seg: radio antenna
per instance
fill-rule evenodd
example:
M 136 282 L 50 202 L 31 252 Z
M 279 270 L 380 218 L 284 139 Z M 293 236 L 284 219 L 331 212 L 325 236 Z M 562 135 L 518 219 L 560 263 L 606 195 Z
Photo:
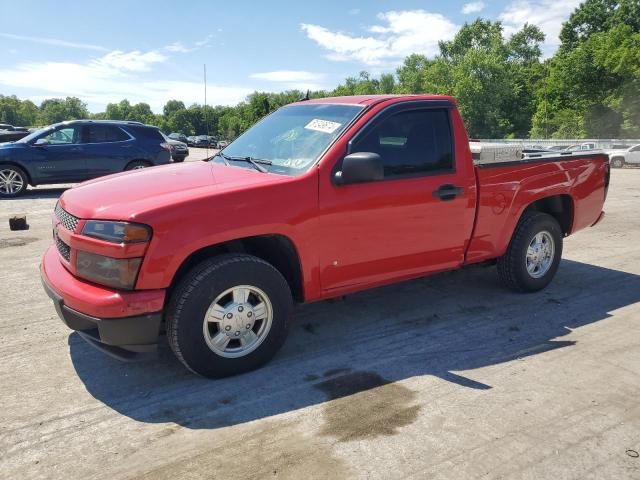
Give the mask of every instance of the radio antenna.
M 203 65 L 204 77 L 204 117 L 206 133 L 207 137 L 206 142 L 206 156 L 208 159 L 209 141 L 210 140 L 209 133 L 209 128 L 207 112 L 207 81 L 206 64 Z

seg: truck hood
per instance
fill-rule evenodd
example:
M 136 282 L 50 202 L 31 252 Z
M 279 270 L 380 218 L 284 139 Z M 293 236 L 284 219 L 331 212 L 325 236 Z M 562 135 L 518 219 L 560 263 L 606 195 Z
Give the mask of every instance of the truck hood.
M 225 192 L 286 181 L 289 177 L 272 174 L 267 174 L 245 168 L 221 165 L 203 161 L 198 161 L 154 167 L 115 174 L 88 181 L 66 191 L 60 198 L 60 203 L 63 208 L 73 215 L 83 219 L 132 220 L 156 210 L 161 210 L 166 206 L 189 202 L 202 198 L 206 198 Z

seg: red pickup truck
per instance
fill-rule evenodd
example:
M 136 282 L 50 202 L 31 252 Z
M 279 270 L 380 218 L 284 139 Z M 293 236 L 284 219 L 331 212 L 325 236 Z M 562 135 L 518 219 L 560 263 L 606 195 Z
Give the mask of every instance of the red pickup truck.
M 609 159 L 602 153 L 579 153 L 550 157 L 504 159 L 487 163 L 473 160 L 464 124 L 452 97 L 427 95 L 407 96 L 385 95 L 317 99 L 288 105 L 270 114 L 210 160 L 127 172 L 89 181 L 63 193 L 53 213 L 54 242 L 44 255 L 41 267 L 42 282 L 63 321 L 96 347 L 120 357 L 131 357 L 153 351 L 164 326 L 171 349 L 186 367 L 203 376 L 219 377 L 251 370 L 267 362 L 282 346 L 292 321 L 294 302 L 312 302 L 481 262 L 494 262 L 505 286 L 520 292 L 534 292 L 548 285 L 559 267 L 564 237 L 600 221 L 609 181 Z

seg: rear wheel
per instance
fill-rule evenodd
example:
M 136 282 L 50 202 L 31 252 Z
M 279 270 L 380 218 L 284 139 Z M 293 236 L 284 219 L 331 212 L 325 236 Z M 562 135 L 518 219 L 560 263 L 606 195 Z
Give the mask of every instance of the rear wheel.
M 27 176 L 23 170 L 14 165 L 0 164 L 0 198 L 10 198 L 18 196 L 26 191 L 28 184 Z
M 611 166 L 614 168 L 622 168 L 624 165 L 624 159 L 619 157 L 618 157 L 611 159 Z
M 517 292 L 534 292 L 543 289 L 551 282 L 557 271 L 562 253 L 563 243 L 563 233 L 556 219 L 548 214 L 534 211 L 525 213 L 518 223 L 508 248 L 504 256 L 498 259 L 497 267 L 499 276 L 504 285 Z
M 290 288 L 280 272 L 267 262 L 249 255 L 222 255 L 205 261 L 198 265 L 183 277 L 172 295 L 168 306 L 166 327 L 169 344 L 180 361 L 188 368 L 198 374 L 212 378 L 229 376 L 258 368 L 270 360 L 282 345 L 287 335 L 292 318 L 293 302 Z
M 125 171 L 140 169 L 146 168 L 152 166 L 149 162 L 141 160 L 131 161 L 125 168 Z

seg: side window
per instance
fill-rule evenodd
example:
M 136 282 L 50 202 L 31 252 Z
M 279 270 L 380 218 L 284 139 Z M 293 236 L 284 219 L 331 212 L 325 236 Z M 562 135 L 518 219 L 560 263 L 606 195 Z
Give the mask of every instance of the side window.
M 138 126 L 136 127 L 129 127 L 134 131 L 134 135 L 139 139 L 150 141 L 156 141 L 159 143 L 165 142 L 165 140 L 162 133 L 156 128 L 144 126 Z
M 119 127 L 107 125 L 90 125 L 86 127 L 85 139 L 85 143 L 104 143 L 124 141 L 128 140 L 129 136 L 121 129 Z
M 69 127 L 56 130 L 41 138 L 46 140 L 52 145 L 61 145 L 78 143 L 78 128 L 74 127 Z
M 640 145 L 634 147 L 629 151 L 634 152 L 640 152 Z
M 356 140 L 351 149 L 351 153 L 360 152 L 372 152 L 377 153 L 383 158 L 385 178 L 416 173 L 426 173 L 449 170 L 453 169 L 452 137 L 451 133 L 448 109 L 426 109 L 400 112 L 392 115 L 382 120 Z

